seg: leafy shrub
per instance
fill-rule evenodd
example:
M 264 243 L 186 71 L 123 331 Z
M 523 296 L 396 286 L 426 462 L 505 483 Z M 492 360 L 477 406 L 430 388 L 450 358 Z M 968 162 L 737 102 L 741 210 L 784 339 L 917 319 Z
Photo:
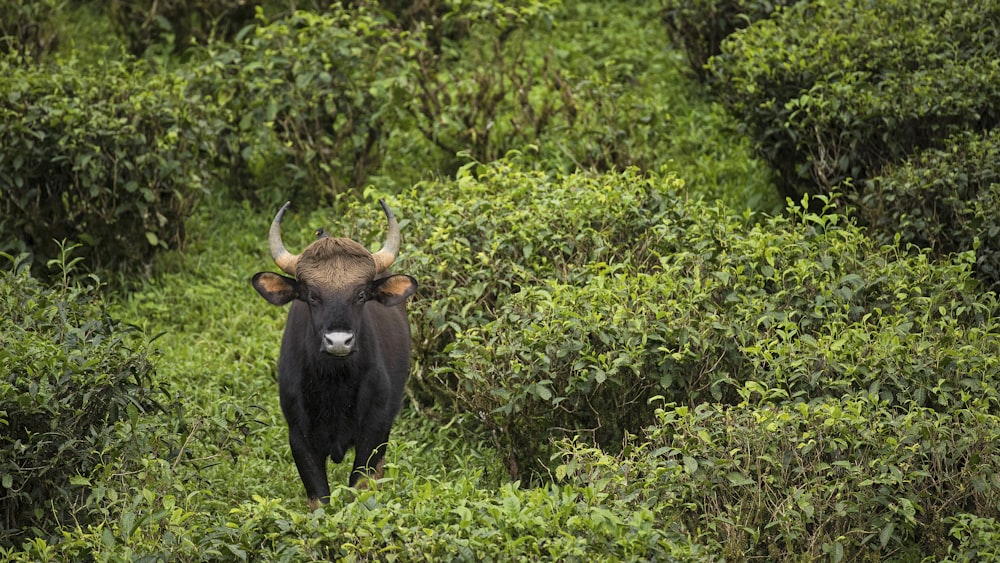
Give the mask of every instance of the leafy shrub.
M 159 497 L 142 488 L 132 502 L 136 520 L 110 521 L 106 527 L 73 527 L 59 544 L 36 539 L 18 552 L 0 554 L 11 561 L 98 559 L 261 559 L 276 561 L 383 560 L 387 559 L 451 561 L 576 560 L 595 554 L 614 560 L 661 560 L 712 561 L 712 554 L 657 518 L 649 508 L 639 509 L 612 496 L 614 485 L 600 482 L 524 490 L 511 482 L 498 485 L 481 483 L 478 455 L 469 453 L 471 444 L 457 433 L 420 430 L 417 437 L 390 445 L 405 463 L 387 462 L 381 491 L 355 491 L 343 486 L 334 487 L 331 503 L 318 512 L 304 511 L 296 501 L 260 494 L 242 494 L 232 503 L 219 502 L 216 509 L 202 510 L 191 506 L 191 497 L 208 496 L 191 491 L 186 499 L 182 488 Z M 428 449 L 427 437 L 437 445 Z
M 801 193 L 825 193 L 849 176 L 857 182 L 872 177 L 884 164 L 898 161 L 918 149 L 939 145 L 949 135 L 968 129 L 989 129 L 997 126 L 1000 97 L 1000 69 L 995 65 L 1000 2 L 948 1 L 832 2 L 824 1 L 796 3 L 726 39 L 722 53 L 710 62 L 724 104 L 744 125 L 762 156 L 777 172 L 784 195 L 797 199 Z
M 887 244 L 897 240 L 903 245 L 911 244 L 930 249 L 938 256 L 975 249 L 977 277 L 990 289 L 1000 289 L 1000 218 L 997 213 L 1000 196 L 1000 132 L 993 131 L 984 135 L 969 132 L 947 139 L 944 149 L 927 149 L 898 165 L 891 166 L 863 186 L 857 198 L 858 213 L 876 240 Z
M 561 435 L 588 436 L 602 448 L 617 451 L 625 432 L 636 432 L 650 422 L 646 399 L 657 394 L 688 405 L 708 401 L 735 402 L 746 380 L 781 390 L 784 398 L 803 401 L 867 390 L 892 403 L 949 409 L 973 395 L 997 399 L 995 376 L 1000 350 L 991 313 L 996 304 L 968 297 L 966 287 L 972 283 L 969 264 L 939 272 L 923 257 L 886 260 L 857 230 L 836 228 L 816 231 L 779 220 L 751 229 L 731 220 L 728 231 L 706 225 L 665 228 L 653 227 L 646 237 L 663 264 L 648 271 L 626 261 L 610 265 L 594 264 L 575 281 L 538 283 L 502 300 L 495 307 L 495 320 L 461 331 L 447 351 L 452 363 L 443 371 L 459 378 L 452 394 L 486 426 L 496 448 L 508 456 L 512 473 L 544 471 L 548 442 Z M 706 235 L 728 242 L 719 250 Z M 706 221 L 720 219 L 716 213 L 701 211 Z M 916 270 L 919 281 L 905 282 Z
M 352 11 L 332 5 L 329 12 L 321 14 L 299 11 L 286 18 L 270 22 L 262 20 L 244 40 L 232 47 L 214 47 L 211 58 L 194 69 L 194 89 L 225 109 L 228 121 L 236 128 L 225 135 L 229 158 L 235 195 L 269 202 L 285 197 L 314 203 L 363 186 L 372 170 L 377 169 L 383 157 L 393 101 L 391 88 L 399 69 L 393 32 L 382 17 L 367 11 Z
M 55 49 L 58 42 L 58 33 L 52 17 L 59 9 L 59 2 L 55 0 L 38 0 L 31 2 L 24 2 L 20 0 L 0 0 L 0 54 L 15 53 L 26 59 L 38 62 L 47 54 Z
M 964 406 L 945 412 L 911 405 L 892 406 L 867 393 L 804 402 L 771 402 L 768 391 L 750 382 L 744 395 L 749 400 L 733 407 L 705 404 L 693 408 L 669 405 L 657 410 L 657 420 L 646 440 L 636 442 L 616 461 L 578 444 L 563 443 L 557 475 L 570 483 L 608 481 L 615 497 L 631 499 L 636 507 L 653 507 L 656 517 L 675 518 L 701 543 L 718 546 L 718 554 L 727 558 L 757 557 L 770 560 L 829 559 L 833 561 L 941 556 L 954 550 L 949 535 L 960 539 L 960 549 L 969 555 L 990 529 L 981 518 L 996 519 L 1000 497 L 1000 450 L 997 446 L 1000 419 L 983 411 L 997 408 L 973 398 Z
M 104 62 L 91 66 L 68 63 L 57 67 L 17 68 L 0 60 L 0 68 L 8 77 L 0 87 L 0 233 L 5 241 L 0 250 L 33 252 L 37 267 L 59 254 L 56 241 L 67 239 L 85 244 L 81 250 L 91 266 L 139 273 L 157 250 L 179 245 L 184 239 L 183 220 L 209 179 L 212 170 L 204 165 L 214 154 L 215 121 L 198 99 L 189 97 L 184 81 L 172 75 L 156 73 L 141 63 Z
M 433 51 L 440 54 L 444 42 L 459 40 L 468 34 L 468 19 L 460 16 L 463 11 L 487 11 L 506 8 L 513 3 L 480 0 L 457 2 L 453 0 L 352 0 L 348 3 L 354 6 L 364 6 L 383 10 L 391 14 L 394 26 L 401 31 L 425 33 L 427 46 Z
M 732 170 L 716 156 L 737 146 L 730 137 L 706 135 L 717 126 L 689 121 L 693 109 L 677 102 L 694 103 L 702 93 L 682 84 L 670 56 L 635 37 L 655 37 L 660 28 L 649 17 L 655 10 L 623 2 L 613 10 L 532 0 L 506 3 L 413 4 L 414 12 L 399 13 L 399 4 L 377 13 L 369 2 L 356 2 L 349 9 L 336 4 L 320 15 L 303 12 L 269 22 L 265 20 L 237 46 L 212 46 L 213 56 L 195 70 L 197 90 L 225 107 L 233 128 L 224 137 L 233 174 L 229 182 L 240 195 L 269 204 L 289 198 L 312 205 L 373 182 L 394 192 L 432 175 L 452 176 L 469 159 L 487 163 L 513 150 L 534 150 L 542 167 L 557 169 L 623 170 L 633 165 L 649 171 L 694 152 L 705 160 L 687 175 L 693 182 L 707 178 L 720 197 L 739 197 L 714 184 L 728 182 L 734 192 L 763 182 L 746 181 L 764 170 L 745 166 Z M 439 18 L 446 31 L 427 29 Z
M 665 272 L 661 275 L 638 273 L 629 263 L 576 266 L 590 275 L 581 275 L 572 283 L 538 281 L 505 298 L 496 307 L 496 320 L 459 332 L 449 352 L 450 363 L 442 372 L 457 375 L 459 381 L 452 391 L 462 408 L 474 414 L 492 434 L 492 442 L 504 457 L 513 478 L 530 477 L 546 465 L 551 440 L 571 434 L 614 451 L 618 449 L 626 433 L 637 431 L 652 422 L 648 399 L 673 385 L 672 379 L 695 373 L 700 367 L 692 357 L 669 356 L 669 347 L 685 337 L 685 301 L 672 296 L 674 289 L 669 282 L 678 272 Z
M 720 54 L 722 41 L 731 34 L 746 27 L 755 21 L 766 18 L 777 9 L 793 3 L 798 0 L 784 0 L 776 2 L 761 0 L 699 0 L 694 2 L 681 0 L 662 0 L 662 9 L 661 16 L 671 38 L 685 53 L 689 66 L 699 80 L 706 81 L 712 76 L 706 69 L 706 65 L 711 57 Z
M 445 16 L 454 25 L 468 30 L 459 41 L 444 41 L 436 35 L 425 34 L 422 27 L 416 37 L 417 46 L 409 51 L 411 95 L 404 103 L 419 131 L 450 158 L 464 151 L 476 160 L 486 162 L 502 157 L 506 152 L 536 141 L 554 120 L 561 120 L 574 111 L 560 71 L 547 58 L 528 51 L 525 35 L 535 22 L 552 18 L 554 1 L 550 0 L 529 0 L 509 3 L 473 2 L 458 6 Z
M 949 263 L 934 264 L 927 253 L 910 255 L 892 247 L 881 248 L 840 215 L 831 214 L 833 199 L 807 200 L 787 216 L 757 219 L 688 199 L 674 178 L 645 177 L 639 174 L 546 176 L 524 171 L 508 160 L 477 168 L 467 166 L 452 185 L 421 186 L 401 195 L 397 212 L 408 221 L 406 235 L 417 241 L 398 266 L 421 281 L 421 295 L 412 306 L 418 368 L 412 385 L 423 397 L 451 402 L 475 418 L 516 477 L 544 474 L 551 438 L 567 435 L 587 435 L 602 447 L 616 450 L 626 432 L 638 432 L 653 416 L 646 399 L 659 394 L 672 402 L 694 405 L 704 401 L 737 403 L 745 382 L 754 380 L 796 402 L 868 391 L 893 404 L 949 409 L 969 396 L 997 397 L 995 374 L 1000 363 L 1000 341 L 996 340 L 995 298 L 975 295 L 970 252 Z
M 406 222 L 405 236 L 414 243 L 401 257 L 400 271 L 405 270 L 419 280 L 421 297 L 412 304 L 417 358 L 427 369 L 441 364 L 440 354 L 454 339 L 456 334 L 495 319 L 499 306 L 509 296 L 550 279 L 579 284 L 590 278 L 586 264 L 630 260 L 636 264 L 654 264 L 657 260 L 643 234 L 657 222 L 656 209 L 663 204 L 656 189 L 661 180 L 648 178 L 633 170 L 611 178 L 581 173 L 549 178 L 544 173 L 528 171 L 513 157 L 487 165 L 469 165 L 460 170 L 456 181 L 420 184 L 400 195 L 397 202 L 390 198 L 390 205 Z M 366 206 L 363 217 L 345 219 L 346 223 L 369 227 L 373 240 L 384 227 Z M 451 387 L 451 376 L 442 374 L 422 381 L 434 396 Z
M 459 3 L 441 19 L 451 30 L 437 46 L 438 36 L 425 29 L 410 37 L 419 46 L 409 51 L 410 71 L 405 80 L 412 95 L 402 100 L 412 126 L 437 150 L 442 170 L 450 176 L 463 161 L 455 155 L 465 155 L 483 163 L 496 160 L 508 152 L 536 145 L 539 157 L 550 167 L 562 169 L 624 170 L 632 165 L 651 170 L 670 160 L 670 148 L 678 136 L 671 121 L 677 102 L 699 96 L 679 85 L 667 53 L 651 47 L 662 32 L 655 24 L 655 9 L 622 1 L 598 6 L 535 0 L 521 2 Z
M 563 105 L 553 104 L 549 122 L 536 141 L 541 154 L 549 160 L 560 164 L 562 170 L 587 169 L 599 171 L 622 171 L 632 167 L 654 171 L 667 163 L 685 159 L 692 154 L 710 156 L 727 142 L 715 147 L 697 147 L 686 153 L 685 142 L 715 144 L 704 131 L 686 121 L 693 115 L 689 106 L 704 99 L 706 93 L 684 79 L 671 52 L 658 47 L 663 31 L 656 21 L 656 13 L 651 4 L 628 2 L 599 4 L 569 3 L 557 12 L 551 27 L 540 24 L 533 28 L 532 44 L 547 66 L 558 69 L 557 79 L 541 87 L 548 97 L 559 96 Z M 700 178 L 693 175 L 683 177 L 693 182 Z
M 0 313 L 5 328 L 0 334 L 0 420 L 4 430 L 0 435 L 0 515 L 3 524 L 0 546 L 8 547 L 30 536 L 52 534 L 58 526 L 86 522 L 108 502 L 107 494 L 115 494 L 114 475 L 122 475 L 128 459 L 140 453 L 141 433 L 135 436 L 141 415 L 157 409 L 154 375 L 144 339 L 135 330 L 110 318 L 95 285 L 68 282 L 75 261 L 68 259 L 69 248 L 59 261 L 64 283 L 49 288 L 30 275 L 26 262 L 18 260 L 0 272 Z
M 1000 544 L 1000 525 L 995 517 L 980 517 L 973 514 L 964 513 L 948 518 L 952 525 L 948 533 L 955 541 L 956 545 L 948 546 L 948 556 L 939 560 L 950 563 L 963 561 L 997 559 L 1000 555 L 998 548 Z
M 117 33 L 123 38 L 129 51 L 136 56 L 143 56 L 152 46 L 172 42 L 171 48 L 174 53 L 181 53 L 193 44 L 205 45 L 211 40 L 232 38 L 244 27 L 253 22 L 256 8 L 261 4 L 260 0 L 146 0 L 137 2 L 130 0 L 114 0 L 110 5 L 110 16 Z

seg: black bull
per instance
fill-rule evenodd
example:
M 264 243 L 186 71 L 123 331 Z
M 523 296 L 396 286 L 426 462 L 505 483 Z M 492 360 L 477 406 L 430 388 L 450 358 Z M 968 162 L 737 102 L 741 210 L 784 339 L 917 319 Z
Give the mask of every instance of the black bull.
M 289 202 L 276 213 L 269 235 L 270 250 L 277 265 L 293 278 L 270 272 L 255 273 L 251 284 L 267 301 L 277 306 L 292 303 L 283 337 L 278 365 L 280 404 L 288 426 L 291 451 L 312 509 L 329 500 L 330 491 L 326 469 L 327 456 L 338 464 L 352 446 L 355 454 L 349 485 L 364 486 L 369 478 L 379 479 L 391 426 L 400 408 L 409 371 L 410 331 L 404 302 L 418 287 L 413 277 L 387 272 L 399 249 L 400 236 L 397 221 L 386 204 L 380 201 L 389 223 L 388 234 L 384 247 L 374 254 L 350 239 L 330 237 L 322 234 L 298 256 L 286 251 L 280 237 L 280 222 Z

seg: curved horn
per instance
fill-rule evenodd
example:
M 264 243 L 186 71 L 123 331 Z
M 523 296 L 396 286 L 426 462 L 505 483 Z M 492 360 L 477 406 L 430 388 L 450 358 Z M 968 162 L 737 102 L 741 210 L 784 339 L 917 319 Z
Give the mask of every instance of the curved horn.
M 287 274 L 295 276 L 296 266 L 299 256 L 291 254 L 285 247 L 282 242 L 280 225 L 283 215 L 290 205 L 290 200 L 282 206 L 277 213 L 271 225 L 269 233 L 269 244 L 271 254 L 277 266 Z
M 372 255 L 376 266 L 376 274 L 381 273 L 387 269 L 394 261 L 398 253 L 400 245 L 400 230 L 396 219 L 392 212 L 384 201 L 380 198 L 379 202 L 384 211 L 388 221 L 388 232 L 386 240 L 382 248 Z

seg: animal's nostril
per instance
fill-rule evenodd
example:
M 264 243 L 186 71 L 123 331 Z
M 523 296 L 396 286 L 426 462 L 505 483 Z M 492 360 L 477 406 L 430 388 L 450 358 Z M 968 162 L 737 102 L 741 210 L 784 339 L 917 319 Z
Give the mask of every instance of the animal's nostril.
M 352 331 L 332 331 L 324 335 L 323 342 L 323 351 L 330 355 L 339 356 L 346 356 L 354 351 L 355 335 Z

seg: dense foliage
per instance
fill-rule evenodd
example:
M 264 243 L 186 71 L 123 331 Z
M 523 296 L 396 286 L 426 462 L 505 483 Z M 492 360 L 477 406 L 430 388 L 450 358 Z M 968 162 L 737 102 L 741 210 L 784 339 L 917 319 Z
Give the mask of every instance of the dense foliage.
M 925 254 L 912 255 L 873 244 L 858 228 L 829 213 L 830 202 L 812 200 L 813 207 L 761 223 L 688 198 L 675 179 L 635 175 L 544 177 L 502 161 L 477 169 L 467 168 L 454 183 L 419 186 L 398 202 L 400 213 L 411 221 L 408 236 L 421 242 L 406 259 L 407 269 L 422 281 L 422 300 L 415 304 L 415 335 L 422 364 L 417 384 L 432 397 L 449 396 L 481 422 L 517 477 L 545 468 L 551 437 L 586 432 L 604 447 L 614 449 L 626 432 L 637 432 L 652 419 L 646 400 L 655 395 L 688 405 L 707 401 L 736 402 L 747 381 L 781 391 L 788 401 L 802 401 L 867 391 L 892 403 L 951 409 L 970 396 L 993 398 L 1000 342 L 996 341 L 992 301 L 978 298 L 969 262 L 934 266 Z
M 111 0 L 108 12 L 117 34 L 122 37 L 128 50 L 136 56 L 144 55 L 151 47 L 179 53 L 195 45 L 204 45 L 214 40 L 230 40 L 243 28 L 253 22 L 256 8 L 261 4 L 260 0 Z
M 36 61 L 34 47 L 12 49 L 0 98 L 0 219 L 6 253 L 34 249 L 35 257 L 13 260 L 0 285 L 0 392 L 0 559 L 9 560 L 676 560 L 974 560 L 996 558 L 1000 526 L 999 326 L 995 279 L 995 207 L 996 8 L 992 3 L 744 2 L 647 3 L 538 0 L 136 1 L 123 35 L 152 40 L 134 60 L 111 33 L 114 4 L 82 1 L 39 4 L 39 20 L 59 24 L 60 49 Z M 271 267 L 266 234 L 277 203 L 293 199 L 283 235 L 289 248 L 302 249 L 318 228 L 376 247 L 385 235 L 377 198 L 386 198 L 401 221 L 404 242 L 394 270 L 416 276 L 421 287 L 410 305 L 415 363 L 406 405 L 392 434 L 380 490 L 335 489 L 328 507 L 307 513 L 277 399 L 275 364 L 286 312 L 261 301 L 248 282 L 252 273 Z M 150 274 L 119 295 L 78 273 L 110 265 L 134 273 L 151 262 Z M 775 188 L 740 132 L 775 166 L 789 206 L 775 205 Z M 689 64 L 713 72 L 704 84 L 690 80 Z M 345 483 L 348 467 L 332 466 L 331 482 Z M 669 49 L 661 15 L 678 47 Z M 51 257 L 52 276 L 36 280 Z
M 144 339 L 131 328 L 111 318 L 95 284 L 83 285 L 66 280 L 78 259 L 69 259 L 67 248 L 57 264 L 64 275 L 64 285 L 47 286 L 31 276 L 27 262 L 4 255 L 5 264 L 0 273 L 0 367 L 0 451 L 0 547 L 11 547 L 35 534 L 51 534 L 60 526 L 87 522 L 108 514 L 108 493 L 116 484 L 106 480 L 120 480 L 146 444 L 138 430 L 145 413 L 156 409 L 155 375 Z
M 858 181 L 874 176 L 884 164 L 897 162 L 917 149 L 939 145 L 949 135 L 963 131 L 995 128 L 1000 118 L 1000 68 L 997 64 L 1000 3 L 968 0 L 916 2 L 905 0 L 880 2 L 822 1 L 796 3 L 726 38 L 722 53 L 709 63 L 722 100 L 744 126 L 761 155 L 778 174 L 782 190 L 788 196 L 829 191 L 848 177 Z
M 943 149 L 927 149 L 898 165 L 889 167 L 862 187 L 856 201 L 856 205 L 872 236 L 880 242 L 889 243 L 897 240 L 904 245 L 912 244 L 930 249 L 938 256 L 975 249 L 977 277 L 993 290 L 1000 289 L 1000 167 L 1000 131 L 995 130 L 985 134 L 967 132 L 948 138 Z
M 7 78 L 0 85 L 0 233 L 3 239 L 0 249 L 10 252 L 31 251 L 39 275 L 44 274 L 43 265 L 59 253 L 58 241 L 69 240 L 83 244 L 80 252 L 89 268 L 117 269 L 134 274 L 142 271 L 157 250 L 179 244 L 184 238 L 183 220 L 209 182 L 214 144 L 215 120 L 187 93 L 185 81 L 174 75 L 156 72 L 144 65 L 109 61 L 95 66 L 72 63 L 24 67 L 2 58 L 0 70 Z
M 776 10 L 798 0 L 781 0 L 777 1 L 761 0 L 661 0 L 662 6 L 661 17 L 673 42 L 684 51 L 689 66 L 699 80 L 705 81 L 711 79 L 711 73 L 706 69 L 706 65 L 712 56 L 720 54 L 722 42 L 731 34 L 746 27 L 755 21 L 766 18 Z
M 313 203 L 332 201 L 333 195 L 362 187 L 373 169 L 377 169 L 384 155 L 393 100 L 390 86 L 400 71 L 399 57 L 391 43 L 394 34 L 382 17 L 372 12 L 333 8 L 322 14 L 300 11 L 274 22 L 260 21 L 243 42 L 233 45 L 223 44 L 212 52 L 210 60 L 194 68 L 193 88 L 222 109 L 229 125 L 223 137 L 231 173 L 228 187 L 236 196 L 271 201 L 289 197 Z
M 0 54 L 18 54 L 23 60 L 40 61 L 58 45 L 58 31 L 53 17 L 57 10 L 58 0 L 39 0 L 32 2 L 24 2 L 20 0 L 0 0 Z
M 770 560 L 986 560 L 996 555 L 997 503 L 1000 499 L 1000 482 L 996 475 L 1000 454 L 997 445 L 1000 417 L 985 413 L 979 400 L 944 412 L 911 404 L 893 407 L 873 394 L 827 397 L 806 403 L 771 402 L 784 395 L 749 384 L 742 394 L 746 400 L 734 406 L 702 404 L 695 407 L 668 405 L 656 409 L 657 423 L 641 441 L 628 441 L 625 454 L 613 459 L 601 451 L 571 443 L 563 444 L 562 463 L 554 473 L 564 483 L 604 483 L 613 497 L 627 500 L 635 510 L 652 510 L 659 521 L 671 522 L 713 548 L 716 554 L 732 559 L 759 558 Z M 995 410 L 995 402 L 984 410 Z

